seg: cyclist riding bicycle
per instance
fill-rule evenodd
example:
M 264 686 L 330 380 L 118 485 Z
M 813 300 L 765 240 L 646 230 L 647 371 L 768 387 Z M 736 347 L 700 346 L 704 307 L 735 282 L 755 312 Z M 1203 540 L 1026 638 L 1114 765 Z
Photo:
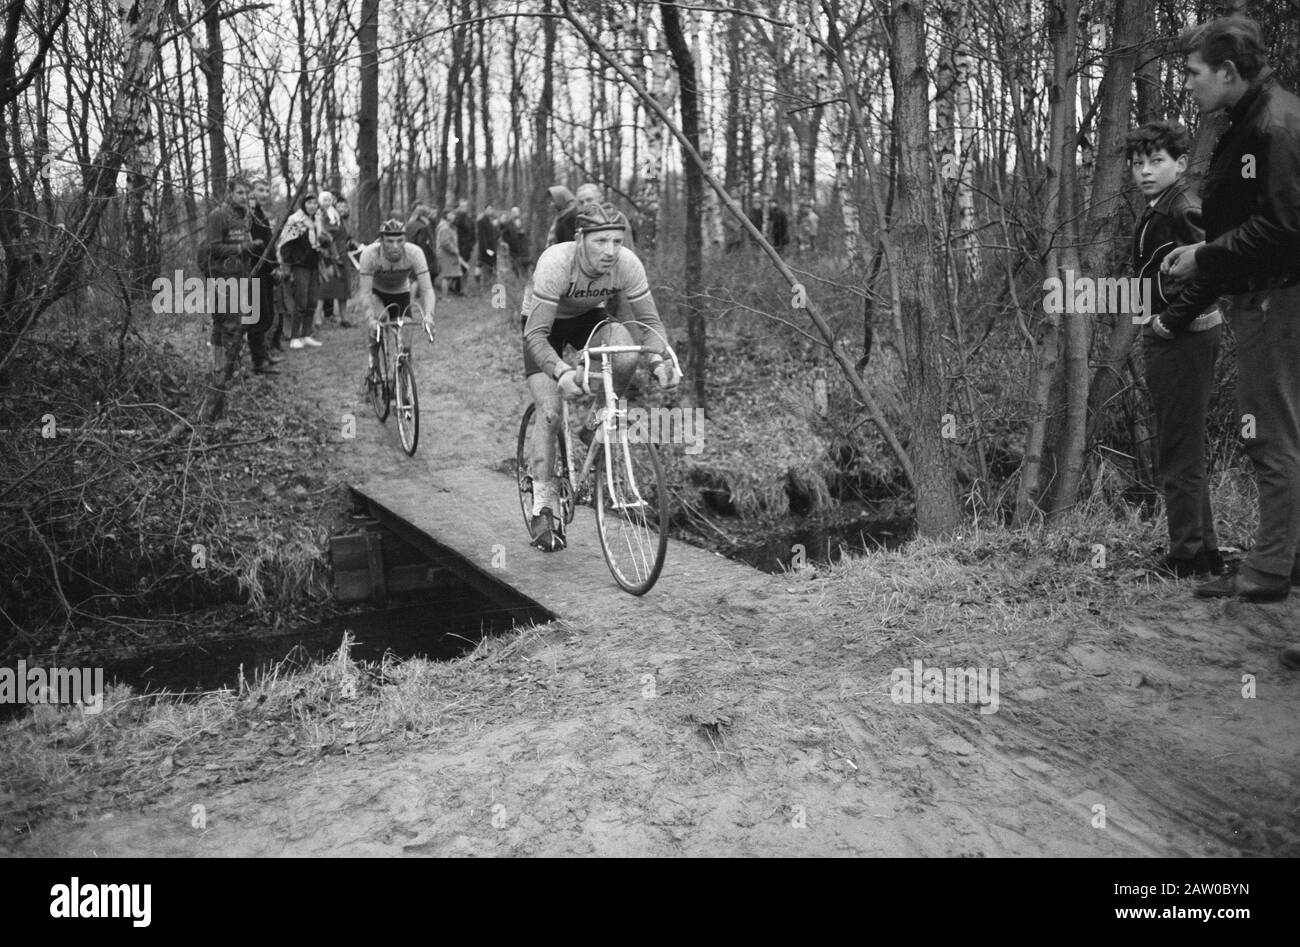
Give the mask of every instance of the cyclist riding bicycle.
M 376 360 L 379 344 L 377 331 L 381 322 L 395 319 L 409 310 L 411 303 L 411 284 L 416 283 L 425 326 L 432 330 L 435 298 L 425 253 L 418 245 L 405 241 L 405 225 L 398 219 L 388 219 L 381 225 L 379 240 L 363 249 L 359 259 L 360 289 L 362 298 L 370 303 L 370 335 L 367 379 L 376 369 Z
M 575 240 L 550 246 L 538 259 L 532 280 L 525 291 L 522 311 L 525 371 L 538 416 L 542 456 L 533 458 L 533 513 L 530 529 L 533 546 L 548 552 L 563 550 L 562 530 L 558 530 L 559 490 L 554 478 L 555 448 L 561 396 L 576 397 L 582 393 L 576 371 L 560 358 L 567 343 L 581 350 L 597 324 L 610 317 L 606 304 L 619 301 L 616 322 L 637 321 L 647 326 L 639 343 L 651 349 L 652 370 L 661 388 L 675 388 L 682 378 L 668 352 L 665 335 L 641 260 L 623 245 L 628 228 L 627 218 L 609 203 L 588 207 L 577 216 Z M 620 326 L 618 333 L 611 333 L 610 342 L 630 341 L 627 328 Z M 624 360 L 616 357 L 615 374 Z

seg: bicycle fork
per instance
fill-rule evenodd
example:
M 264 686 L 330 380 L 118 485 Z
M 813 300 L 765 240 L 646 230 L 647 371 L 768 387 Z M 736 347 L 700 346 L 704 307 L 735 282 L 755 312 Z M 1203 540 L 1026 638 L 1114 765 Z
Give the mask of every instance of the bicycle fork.
M 574 475 L 572 437 L 570 429 L 567 402 L 562 401 L 562 424 L 567 468 L 566 472 L 573 490 L 575 504 L 587 498 L 582 495 L 595 462 L 598 444 L 603 454 L 607 492 L 611 508 L 617 510 L 646 507 L 646 503 L 637 485 L 626 434 L 626 409 L 610 405 L 617 405 L 607 369 L 605 375 L 605 404 L 597 413 L 598 426 L 580 474 Z M 621 492 L 615 487 L 613 456 L 614 442 L 621 451 L 626 477 L 625 489 Z M 624 494 L 633 498 L 624 500 Z

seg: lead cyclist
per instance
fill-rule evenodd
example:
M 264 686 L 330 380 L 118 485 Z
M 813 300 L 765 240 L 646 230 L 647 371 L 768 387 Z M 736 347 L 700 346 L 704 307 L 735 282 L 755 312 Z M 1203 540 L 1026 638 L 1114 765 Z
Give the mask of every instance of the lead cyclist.
M 359 261 L 360 295 L 370 308 L 369 353 L 367 379 L 376 371 L 376 356 L 379 344 L 378 329 L 381 322 L 395 319 L 410 309 L 412 283 L 416 287 L 426 329 L 433 330 L 435 297 L 424 252 L 419 246 L 405 241 L 405 225 L 395 218 L 384 221 L 380 229 L 380 239 L 362 249 Z
M 629 327 L 641 337 L 638 343 L 652 349 L 650 360 L 654 376 L 662 388 L 673 389 L 682 378 L 669 354 L 665 333 L 640 259 L 623 245 L 628 228 L 627 218 L 612 205 L 607 203 L 589 207 L 577 215 L 575 240 L 550 246 L 538 259 L 530 285 L 525 291 L 522 313 L 525 371 L 539 422 L 540 450 L 533 460 L 532 545 L 548 553 L 565 548 L 562 531 L 558 529 L 559 491 L 554 478 L 556 433 L 560 414 L 560 398 L 582 395 L 577 372 L 561 358 L 565 344 L 583 349 L 593 329 L 605 319 L 642 322 L 647 328 L 621 326 L 605 341 L 630 343 Z M 615 374 L 626 360 L 615 356 Z M 610 317 L 609 303 L 617 305 L 617 316 Z

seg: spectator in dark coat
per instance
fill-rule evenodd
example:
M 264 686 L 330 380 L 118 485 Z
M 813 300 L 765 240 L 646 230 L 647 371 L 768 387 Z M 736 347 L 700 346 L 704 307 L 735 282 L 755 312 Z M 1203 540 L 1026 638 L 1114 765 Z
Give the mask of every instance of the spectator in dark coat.
M 496 222 L 495 211 L 489 203 L 476 222 L 476 233 L 478 260 L 478 267 L 476 271 L 476 281 L 481 285 L 483 277 L 489 280 L 494 279 L 497 263 L 496 251 L 501 236 Z
M 417 203 L 413 209 L 405 227 L 405 240 L 420 247 L 424 253 L 429 267 L 431 280 L 436 279 L 439 272 L 438 259 L 435 246 L 433 220 L 435 215 L 430 207 L 423 203 Z
M 512 271 L 516 277 L 527 276 L 532 266 L 529 237 L 523 225 L 520 207 L 514 206 L 504 218 L 501 227 L 503 238 L 509 251 Z
M 460 275 L 457 279 L 455 291 L 457 295 L 465 295 L 464 275 L 470 272 L 471 260 L 475 239 L 475 227 L 468 200 L 460 197 L 453 221 L 453 225 L 456 231 L 458 247 L 461 262 Z
M 768 207 L 768 218 L 769 230 L 767 236 L 773 247 L 779 252 L 783 251 L 789 244 L 789 216 L 774 197 L 769 200 Z
M 549 188 L 549 193 L 557 215 L 552 224 L 547 239 L 547 247 L 557 243 L 569 242 L 574 239 L 576 228 L 577 204 L 575 196 L 568 188 L 562 185 L 556 185 Z

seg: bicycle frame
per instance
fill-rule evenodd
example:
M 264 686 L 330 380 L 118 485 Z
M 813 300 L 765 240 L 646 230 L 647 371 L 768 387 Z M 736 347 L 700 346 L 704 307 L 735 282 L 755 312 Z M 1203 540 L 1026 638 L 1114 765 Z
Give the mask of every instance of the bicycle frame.
M 596 417 L 601 422 L 592 444 L 593 449 L 599 443 L 602 449 L 608 495 L 615 499 L 613 509 L 641 507 L 647 505 L 637 486 L 626 435 L 626 409 L 619 407 L 614 388 L 610 359 L 613 354 L 649 354 L 652 349 L 643 345 L 617 345 L 591 346 L 591 340 L 604 325 L 638 325 L 662 338 L 679 376 L 680 366 L 676 354 L 661 334 L 643 322 L 632 320 L 623 324 L 604 319 L 594 327 L 581 353 L 583 358 L 582 387 L 585 394 L 593 395 L 590 387 L 592 356 L 599 356 L 601 369 L 596 375 L 601 379 L 605 404 Z M 589 450 L 581 472 L 574 474 L 572 438 L 569 421 L 568 400 L 561 398 L 561 429 L 565 442 L 566 472 L 575 498 L 581 484 L 585 483 L 590 475 L 598 451 Z M 635 500 L 623 502 L 618 498 L 613 479 L 613 462 L 611 438 L 617 432 L 628 483 Z
M 407 325 L 418 321 L 423 324 L 422 315 L 420 319 L 411 318 L 407 315 L 413 311 L 423 314 L 422 309 L 413 301 L 404 312 L 398 314 L 397 318 L 380 320 L 372 337 L 372 342 L 378 344 L 381 338 L 380 333 L 386 330 L 393 332 L 395 339 L 395 350 L 398 355 L 398 361 L 404 361 L 409 354 L 409 346 L 403 346 L 402 330 Z M 430 325 L 423 325 L 426 336 L 431 344 L 435 341 L 435 331 Z

